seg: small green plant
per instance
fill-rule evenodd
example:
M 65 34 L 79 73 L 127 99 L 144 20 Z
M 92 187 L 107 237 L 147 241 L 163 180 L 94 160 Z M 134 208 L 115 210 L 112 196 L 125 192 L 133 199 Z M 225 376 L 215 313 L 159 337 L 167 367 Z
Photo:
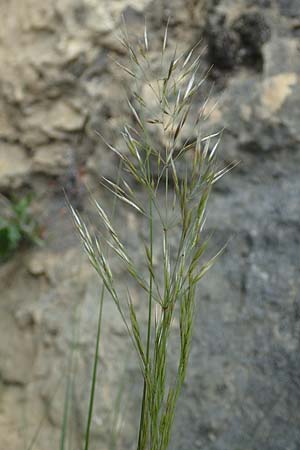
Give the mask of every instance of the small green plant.
M 221 132 L 206 136 L 202 135 L 200 126 L 205 117 L 205 103 L 198 113 L 193 130 L 194 138 L 183 134 L 191 114 L 192 100 L 205 79 L 205 75 L 199 76 L 200 56 L 194 57 L 196 46 L 188 52 L 179 56 L 167 51 L 168 31 L 167 27 L 162 44 L 160 65 L 150 59 L 148 34 L 145 28 L 143 42 L 136 47 L 132 45 L 126 31 L 121 41 L 129 56 L 131 67 L 119 65 L 132 78 L 135 85 L 128 101 L 132 122 L 123 128 L 124 149 L 119 149 L 107 144 L 120 160 L 121 175 L 116 182 L 103 178 L 103 184 L 116 200 L 133 209 L 147 225 L 148 236 L 143 245 L 147 274 L 141 271 L 129 249 L 125 246 L 114 222 L 114 214 L 109 215 L 98 202 L 93 200 L 102 225 L 101 233 L 92 233 L 76 210 L 70 205 L 73 217 L 90 261 L 103 283 L 99 306 L 99 318 L 89 408 L 84 449 L 89 449 L 91 427 L 97 371 L 104 291 L 108 292 L 122 319 L 136 351 L 143 381 L 140 421 L 137 427 L 137 450 L 166 450 L 169 444 L 177 400 L 186 376 L 192 336 L 198 283 L 211 267 L 221 250 L 212 258 L 203 262 L 203 256 L 208 245 L 208 238 L 203 236 L 207 204 L 214 184 L 226 173 L 234 167 L 235 163 L 222 168 L 218 167 L 216 154 Z M 144 302 L 148 318 L 145 330 L 132 299 L 130 289 L 125 287 L 119 291 L 107 248 L 119 257 L 132 281 L 141 289 L 140 303 Z M 169 366 L 168 348 L 175 332 L 171 328 L 175 319 L 178 324 L 179 349 L 175 377 Z M 156 265 L 154 255 L 154 249 L 160 249 L 161 264 Z M 151 106 L 143 93 L 142 86 L 146 86 L 151 94 Z
M 37 244 L 41 244 L 40 232 L 40 228 L 37 220 L 33 217 L 31 209 L 32 195 L 28 194 L 20 199 L 14 199 L 10 200 L 3 196 L 0 197 L 0 203 L 1 207 L 0 214 L 0 263 L 8 259 L 20 245 L 24 241 L 28 241 Z

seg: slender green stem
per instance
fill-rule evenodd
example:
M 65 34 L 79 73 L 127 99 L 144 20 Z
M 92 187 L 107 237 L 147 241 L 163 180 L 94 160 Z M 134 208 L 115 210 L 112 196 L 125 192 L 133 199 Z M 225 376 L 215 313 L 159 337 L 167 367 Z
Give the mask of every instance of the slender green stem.
M 89 448 L 90 435 L 93 412 L 95 393 L 96 384 L 97 378 L 98 358 L 101 330 L 102 317 L 104 297 L 105 288 L 103 283 L 100 296 L 99 309 L 97 329 L 97 333 L 95 351 L 94 362 L 93 367 L 92 384 L 90 394 L 88 417 L 86 428 L 84 450 L 88 450 Z
M 70 393 L 71 397 L 70 412 L 72 409 L 72 396 L 74 392 L 76 379 L 77 370 L 78 362 L 78 358 L 75 358 L 76 354 L 79 339 L 80 331 L 80 320 L 79 307 L 76 307 L 75 312 L 75 318 L 74 337 L 74 341 L 73 339 L 74 345 L 73 350 L 74 352 L 72 369 L 73 373 L 71 381 Z M 74 427 L 74 423 L 72 422 L 71 421 L 68 436 L 68 450 L 72 450 L 73 442 Z M 78 318 L 77 316 L 78 313 Z
M 147 431 L 145 429 L 145 417 L 147 413 L 147 378 L 149 378 L 150 360 L 150 347 L 151 339 L 152 317 L 152 302 L 153 278 L 153 274 L 149 270 L 149 289 L 148 312 L 147 334 L 146 353 L 146 362 L 144 383 L 140 422 L 139 430 L 138 445 L 137 450 L 143 450 L 145 447 L 145 440 L 142 436 L 146 436 Z M 152 194 L 149 187 L 149 231 L 150 251 L 150 255 L 151 265 L 153 258 L 153 219 L 152 198 Z

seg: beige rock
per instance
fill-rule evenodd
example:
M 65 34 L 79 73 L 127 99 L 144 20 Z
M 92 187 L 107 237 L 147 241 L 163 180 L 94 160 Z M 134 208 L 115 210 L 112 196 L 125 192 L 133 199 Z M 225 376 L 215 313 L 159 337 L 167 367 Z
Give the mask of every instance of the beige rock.
M 40 325 L 42 319 L 41 314 L 39 310 L 33 307 L 31 308 L 26 308 L 20 309 L 16 312 L 15 317 L 16 321 L 18 325 L 21 330 L 28 328 L 31 328 L 37 325 Z
M 98 34 L 105 33 L 113 30 L 115 26 L 111 16 L 111 12 L 110 1 L 104 0 L 100 1 L 96 0 L 78 0 L 74 6 L 74 0 L 66 0 L 62 2 L 58 2 L 57 9 L 64 19 L 67 29 L 66 31 L 71 35 L 75 36 L 83 32 L 87 29 Z M 79 21 L 81 24 L 81 30 L 78 29 Z M 69 14 L 73 10 L 76 14 Z
M 72 37 L 66 36 L 62 36 L 62 37 L 57 47 L 57 49 L 62 56 L 65 61 L 71 61 L 77 58 L 82 54 L 92 56 L 97 52 L 92 50 L 91 42 L 89 40 L 85 40 L 82 36 L 78 37 L 79 36 Z
M 30 172 L 31 165 L 30 160 L 27 155 L 24 149 L 15 145 L 5 143 L 0 146 L 0 188 L 17 188 L 21 186 L 24 181 L 28 176 Z
M 241 116 L 242 116 L 244 120 L 249 121 L 251 117 L 252 111 L 250 106 L 245 104 L 246 105 L 241 105 Z
M 32 147 L 37 147 L 38 145 L 45 144 L 50 138 L 60 138 L 64 137 L 66 133 L 79 130 L 82 128 L 85 118 L 85 113 L 74 107 L 65 101 L 61 100 L 62 101 L 40 103 L 27 111 L 27 117 L 24 117 L 22 124 L 23 135 L 21 137 L 23 142 Z
M 26 147 L 33 148 L 46 144 L 49 140 L 49 136 L 44 132 L 36 127 L 32 127 L 34 128 L 27 128 L 21 136 L 21 141 Z M 22 125 L 26 123 L 25 120 Z
M 21 450 L 24 444 L 24 440 L 21 429 L 15 425 L 21 421 L 22 403 L 22 393 L 19 387 L 14 386 L 9 389 L 2 389 L 0 385 L 1 404 L 0 411 L 0 427 L 1 447 L 10 450 Z
M 36 253 L 32 255 L 27 264 L 28 270 L 31 275 L 35 276 L 39 276 L 44 274 L 45 272 L 45 256 L 40 253 Z
M 72 163 L 73 159 L 73 153 L 71 148 L 67 144 L 59 144 L 48 145 L 42 146 L 36 150 L 33 159 L 33 171 L 43 173 L 50 175 L 59 175 L 63 173 Z
M 51 108 L 47 117 L 47 121 L 44 125 L 47 130 L 55 129 L 69 131 L 73 131 L 81 129 L 84 121 L 84 114 L 75 109 L 70 105 L 62 101 L 61 101 L 54 104 Z
M 2 311 L 2 315 L 0 323 L 3 334 L 0 345 L 0 372 L 3 380 L 8 383 L 21 385 L 26 383 L 30 380 L 32 366 L 35 358 L 34 343 L 30 332 L 26 332 L 18 327 L 16 325 L 15 319 L 9 314 Z
M 285 100 L 291 92 L 293 86 L 298 82 L 300 86 L 300 78 L 294 73 L 284 73 L 269 78 L 264 81 L 262 87 L 261 101 L 263 106 L 266 110 L 264 113 L 267 117 L 273 114 L 280 109 L 283 104 Z
M 140 12 L 144 11 L 147 6 L 151 3 L 151 0 L 128 0 L 124 1 L 116 0 L 110 0 L 110 4 L 111 12 L 113 16 L 119 19 L 120 15 L 124 10 L 125 7 L 130 7 L 134 9 L 139 12 Z
M 14 139 L 16 136 L 16 131 L 12 125 L 10 118 L 6 113 L 6 111 L 2 110 L 0 110 L 0 136 L 1 138 L 10 139 Z

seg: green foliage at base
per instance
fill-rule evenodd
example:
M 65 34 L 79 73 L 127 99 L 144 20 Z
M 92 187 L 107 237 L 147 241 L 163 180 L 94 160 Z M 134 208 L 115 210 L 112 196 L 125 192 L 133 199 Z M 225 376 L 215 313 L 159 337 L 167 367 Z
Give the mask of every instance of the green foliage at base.
M 36 218 L 32 214 L 31 206 L 32 200 L 32 195 L 28 194 L 19 199 L 15 199 L 10 200 L 3 196 L 0 197 L 0 263 L 6 261 L 18 248 L 22 242 L 26 241 L 40 245 L 42 241 L 40 235 L 40 227 Z

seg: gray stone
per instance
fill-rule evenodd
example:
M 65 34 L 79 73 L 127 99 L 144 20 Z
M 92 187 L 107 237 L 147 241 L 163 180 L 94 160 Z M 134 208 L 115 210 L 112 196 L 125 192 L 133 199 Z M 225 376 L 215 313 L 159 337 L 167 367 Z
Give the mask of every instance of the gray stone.
M 299 6 L 299 2 L 296 0 L 276 0 L 278 4 L 280 12 L 280 13 L 289 17 L 298 17 L 298 19 L 300 15 Z

